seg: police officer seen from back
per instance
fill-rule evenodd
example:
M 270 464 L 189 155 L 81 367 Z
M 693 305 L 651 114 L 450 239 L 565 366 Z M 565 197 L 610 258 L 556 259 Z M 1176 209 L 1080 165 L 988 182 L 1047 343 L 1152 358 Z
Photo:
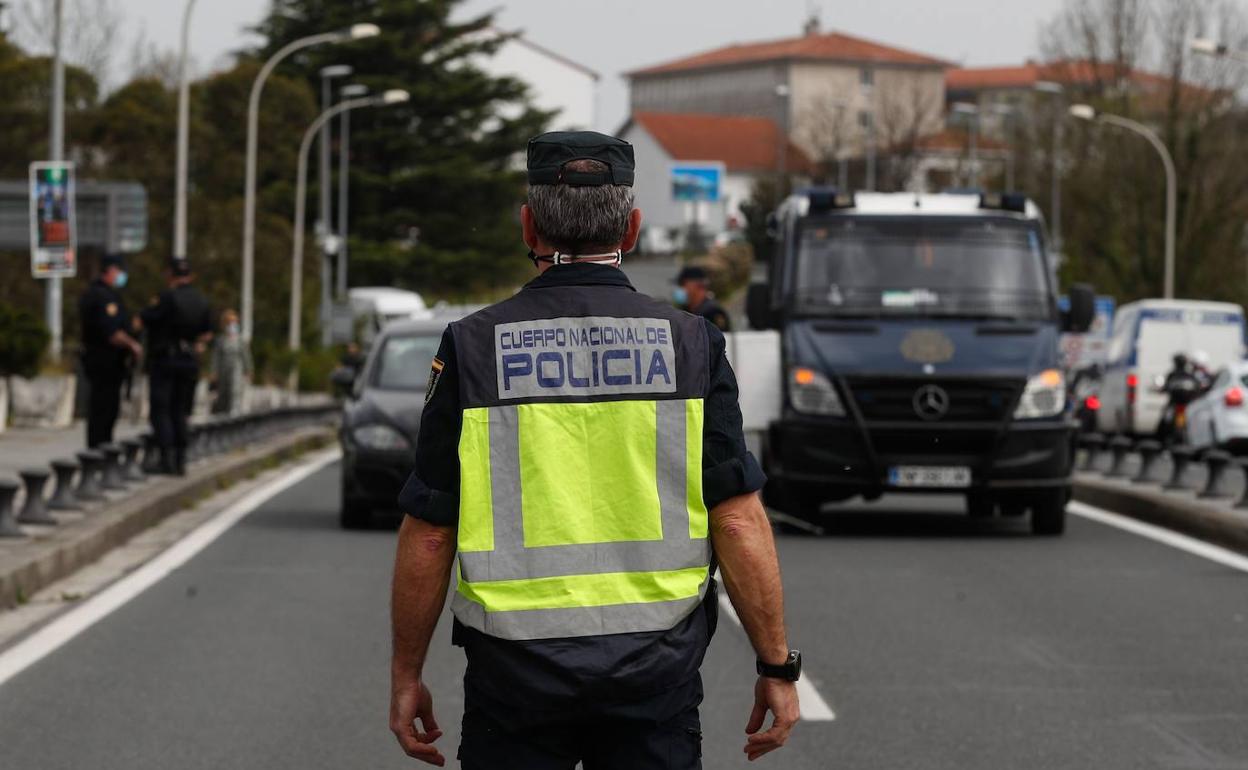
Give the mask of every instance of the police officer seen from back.
M 730 316 L 715 299 L 710 289 L 710 278 L 706 270 L 699 266 L 686 266 L 677 275 L 674 298 L 678 306 L 687 311 L 705 318 L 717 327 L 720 331 L 727 332 L 731 330 Z
M 123 386 L 133 366 L 142 357 L 142 348 L 131 334 L 131 318 L 120 293 L 128 278 L 122 257 L 118 255 L 107 255 L 101 259 L 99 273 L 80 297 L 79 314 L 82 332 L 82 366 L 88 385 L 87 446 L 93 448 L 113 441 L 113 431 L 119 415 Z
M 452 641 L 466 651 L 465 709 L 459 757 L 465 770 L 571 770 L 638 770 L 701 767 L 699 707 L 703 694 L 699 669 L 717 621 L 716 564 L 759 660 L 740 659 L 741 676 L 757 676 L 753 713 L 741 715 L 750 760 L 782 746 L 798 717 L 799 654 L 789 650 L 785 634 L 780 574 L 768 520 L 757 494 L 766 479 L 745 446 L 735 380 L 720 331 L 703 319 L 636 292 L 619 265 L 638 237 L 642 214 L 633 207 L 634 148 L 619 139 L 591 132 L 545 134 L 529 142 L 529 202 L 521 211 L 523 237 L 539 274 L 515 296 L 448 326 L 433 364 L 412 473 L 399 501 L 405 511 L 394 572 L 391 728 L 407 755 L 443 766 L 434 702 L 421 677 L 427 651 L 454 572 Z
M 213 323 L 208 300 L 193 284 L 193 276 L 188 261 L 175 259 L 170 263 L 168 287 L 140 314 L 147 329 L 150 359 L 150 419 L 160 452 L 159 472 L 181 475 L 185 473 L 188 422 L 199 374 L 199 357 L 212 335 Z

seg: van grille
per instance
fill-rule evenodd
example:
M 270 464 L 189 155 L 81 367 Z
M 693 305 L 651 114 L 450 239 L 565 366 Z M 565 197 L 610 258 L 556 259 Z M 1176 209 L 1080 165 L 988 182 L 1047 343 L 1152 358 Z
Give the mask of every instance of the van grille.
M 849 378 L 847 384 L 852 398 L 866 421 L 914 422 L 998 422 L 1004 419 L 1013 407 L 1022 385 L 1020 381 L 917 378 Z M 927 386 L 936 386 L 947 395 L 947 407 L 941 416 L 920 415 L 915 406 L 916 394 Z

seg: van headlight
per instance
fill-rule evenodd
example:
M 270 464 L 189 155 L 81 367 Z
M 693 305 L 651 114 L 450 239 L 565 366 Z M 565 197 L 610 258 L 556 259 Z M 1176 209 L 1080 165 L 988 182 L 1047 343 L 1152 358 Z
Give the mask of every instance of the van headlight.
M 788 377 L 790 402 L 795 410 L 804 414 L 843 417 L 846 413 L 843 403 L 835 387 L 826 376 L 812 369 L 804 367 L 792 367 Z
M 1053 417 L 1062 413 L 1066 405 L 1066 386 L 1064 376 L 1059 370 L 1050 369 L 1039 373 L 1029 379 L 1014 414 L 1014 419 L 1033 419 Z
M 358 445 L 371 450 L 388 451 L 397 451 L 408 450 L 412 447 L 405 436 L 397 430 L 389 426 L 380 424 L 360 426 L 351 433 Z

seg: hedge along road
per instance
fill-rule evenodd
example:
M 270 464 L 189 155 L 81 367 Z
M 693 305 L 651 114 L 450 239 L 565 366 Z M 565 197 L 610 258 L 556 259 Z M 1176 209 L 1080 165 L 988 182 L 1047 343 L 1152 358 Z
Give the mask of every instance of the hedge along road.
M 912 497 L 904 510 L 863 516 L 845 508 L 826 536 L 780 535 L 792 640 L 805 651 L 813 685 L 836 714 L 836 720 L 800 723 L 788 747 L 759 765 L 781 768 L 1051 768 L 1248 767 L 1248 577 L 1232 560 L 1221 563 L 1098 521 L 1075 518 L 1065 539 L 1030 538 L 1018 522 L 974 522 L 953 513 L 945 500 Z M 410 768 L 388 731 L 388 592 L 394 532 L 342 532 L 336 527 L 337 466 L 309 467 L 249 515 L 241 503 L 214 521 L 216 537 L 151 570 L 149 587 L 61 634 L 64 645 L 15 667 L 10 649 L 0 660 L 14 674 L 0 688 L 0 766 L 19 768 Z M 706 768 L 743 767 L 743 729 L 750 707 L 752 656 L 741 630 L 724 617 L 704 668 L 707 696 L 703 714 Z M 446 734 L 441 741 L 453 755 L 462 708 L 462 654 L 451 646 L 445 621 L 435 641 L 427 673 Z

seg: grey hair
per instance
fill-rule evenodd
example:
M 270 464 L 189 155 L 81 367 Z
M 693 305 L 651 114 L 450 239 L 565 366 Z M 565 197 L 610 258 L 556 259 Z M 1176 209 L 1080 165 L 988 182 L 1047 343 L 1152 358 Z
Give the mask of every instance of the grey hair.
M 530 185 L 527 199 L 538 235 L 547 243 L 562 253 L 573 255 L 593 253 L 616 248 L 625 237 L 631 212 L 634 206 L 634 195 L 632 187 L 621 185 L 586 186 L 562 185 Z M 606 171 L 608 166 L 598 161 L 585 159 L 569 162 L 567 170 L 592 173 Z

